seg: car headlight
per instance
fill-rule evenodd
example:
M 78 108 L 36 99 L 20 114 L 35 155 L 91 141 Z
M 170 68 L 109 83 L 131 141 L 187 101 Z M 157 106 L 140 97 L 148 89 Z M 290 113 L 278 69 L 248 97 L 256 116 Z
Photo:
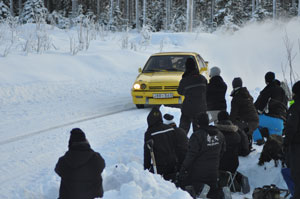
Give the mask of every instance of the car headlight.
M 141 87 L 141 85 L 137 83 L 133 85 L 133 88 L 137 90 L 139 90 Z
M 141 86 L 141 89 L 145 90 L 144 89 L 146 88 L 146 84 L 141 84 L 140 88 Z

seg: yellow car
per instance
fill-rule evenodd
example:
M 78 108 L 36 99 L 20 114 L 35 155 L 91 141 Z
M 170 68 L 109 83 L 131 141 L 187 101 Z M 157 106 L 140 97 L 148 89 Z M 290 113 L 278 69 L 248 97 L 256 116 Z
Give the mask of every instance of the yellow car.
M 150 56 L 143 69 L 139 68 L 139 74 L 136 79 L 134 83 L 131 91 L 133 102 L 137 108 L 144 108 L 145 105 L 179 105 L 183 103 L 184 97 L 177 93 L 177 89 L 180 81 L 185 70 L 185 63 L 187 58 L 191 57 L 195 59 L 198 66 L 199 72 L 200 73 L 208 78 L 208 62 L 205 62 L 203 58 L 197 53 L 193 52 L 166 52 L 164 53 L 157 53 Z

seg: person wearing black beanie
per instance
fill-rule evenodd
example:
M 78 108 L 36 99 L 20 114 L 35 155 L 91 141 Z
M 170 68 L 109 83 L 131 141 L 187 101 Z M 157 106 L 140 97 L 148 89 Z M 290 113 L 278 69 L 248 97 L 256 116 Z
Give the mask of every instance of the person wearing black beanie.
M 178 94 L 182 95 L 185 97 L 181 107 L 181 115 L 179 127 L 185 130 L 188 135 L 191 123 L 192 123 L 194 131 L 197 127 L 195 120 L 196 117 L 199 113 L 207 111 L 206 94 L 207 81 L 205 77 L 200 74 L 195 58 L 189 57 L 186 61 L 186 70 L 181 79 L 177 90 Z
M 243 140 L 241 141 L 245 142 L 244 135 L 245 134 L 247 135 L 248 139 L 248 150 L 247 147 L 243 147 L 243 152 L 241 152 L 241 155 L 246 156 L 250 153 L 252 146 L 252 137 L 253 133 L 257 128 L 259 124 L 259 119 L 258 114 L 253 102 L 253 98 L 250 94 L 248 90 L 243 84 L 241 77 L 237 77 L 233 79 L 232 84 L 233 90 L 231 94 L 232 98 L 231 103 L 230 120 L 236 125 L 244 132 L 240 133 L 242 134 Z
M 282 131 L 284 127 L 284 121 L 286 120 L 287 108 L 288 98 L 285 91 L 277 82 L 275 78 L 275 74 L 270 71 L 265 74 L 265 78 L 266 86 L 260 93 L 256 101 L 255 102 L 255 106 L 259 114 L 259 128 L 254 131 L 253 137 L 254 141 L 264 142 L 262 135 L 260 130 L 264 129 L 268 131 L 270 136 L 272 134 L 282 135 Z
M 220 158 L 225 150 L 225 143 L 223 134 L 214 126 L 209 126 L 208 123 L 209 121 L 207 113 L 200 113 L 197 117 L 197 122 L 199 126 L 200 126 L 198 130 L 193 132 L 190 138 L 188 150 L 179 173 L 179 181 L 181 188 L 185 189 L 189 186 L 192 186 L 196 194 L 190 194 L 194 197 L 201 193 L 204 184 L 210 185 L 210 189 L 207 195 L 208 198 L 222 198 L 223 193 L 220 187 L 218 187 L 217 181 L 218 177 L 219 165 Z M 182 176 L 188 176 L 185 178 Z
M 81 199 L 83 198 L 88 199 L 93 199 L 99 197 L 103 197 L 104 192 L 103 189 L 101 173 L 102 173 L 105 167 L 105 162 L 100 153 L 96 152 L 92 150 L 87 140 L 84 132 L 79 128 L 73 128 L 70 133 L 69 145 L 69 149 L 64 156 L 60 157 L 57 163 L 55 168 L 55 172 L 61 177 L 61 182 L 59 192 L 59 199 Z
M 293 85 L 292 89 L 294 102 L 291 106 L 288 111 L 288 115 L 286 124 L 285 128 L 285 132 L 284 145 L 287 150 L 288 154 L 288 161 L 290 165 L 291 176 L 294 183 L 294 193 L 293 198 L 298 199 L 300 198 L 300 158 L 299 160 L 300 154 L 300 80 Z

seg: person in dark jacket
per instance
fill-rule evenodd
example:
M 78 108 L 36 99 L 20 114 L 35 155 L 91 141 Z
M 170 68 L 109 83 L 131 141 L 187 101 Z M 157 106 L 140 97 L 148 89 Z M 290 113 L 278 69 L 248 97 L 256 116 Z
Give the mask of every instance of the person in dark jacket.
M 184 190 L 187 185 L 192 185 L 197 195 L 201 193 L 204 184 L 210 185 L 210 189 L 207 195 L 208 198 L 218 199 L 223 197 L 223 193 L 219 187 L 217 183 L 219 167 L 220 158 L 224 152 L 226 147 L 224 135 L 214 126 L 208 126 L 209 119 L 207 113 L 201 113 L 198 117 L 197 123 L 201 127 L 191 135 L 189 142 L 189 147 L 184 161 L 180 170 L 179 177 L 181 186 Z M 187 174 L 187 178 L 183 177 Z
M 93 199 L 97 197 L 103 197 L 103 190 L 101 173 L 102 173 L 105 167 L 105 161 L 99 153 L 92 150 L 86 138 L 84 133 L 80 128 L 71 129 L 71 133 L 69 141 L 69 149 L 64 156 L 60 157 L 57 163 L 55 168 L 55 172 L 61 177 L 61 182 L 59 192 L 59 199 Z
M 253 98 L 246 87 L 243 87 L 243 83 L 241 78 L 239 77 L 238 77 L 233 79 L 232 84 L 233 90 L 231 94 L 232 98 L 231 104 L 230 119 L 231 121 L 239 127 L 241 131 L 243 131 L 247 134 L 249 142 L 249 147 L 248 154 L 246 153 L 248 152 L 243 153 L 243 156 L 247 156 L 250 152 L 250 148 L 252 148 L 252 135 L 254 131 L 259 125 L 259 118 L 255 107 L 253 102 Z
M 272 72 L 267 72 L 265 76 L 266 87 L 261 91 L 255 103 L 255 106 L 259 114 L 259 128 L 255 130 L 253 137 L 254 141 L 262 140 L 262 136 L 259 129 L 267 128 L 269 135 L 273 134 L 282 135 L 282 131 L 284 127 L 284 122 L 286 119 L 287 105 L 288 99 L 284 90 L 275 80 L 275 74 Z
M 294 184 L 294 192 L 293 199 L 300 199 L 300 158 L 299 160 L 300 154 L 300 81 L 299 81 L 294 84 L 292 88 L 294 103 L 288 110 L 287 119 L 285 130 L 284 146 L 288 149 L 289 167 L 290 165 L 291 176 L 293 180 Z
M 229 118 L 229 114 L 225 111 L 221 111 L 218 115 L 218 121 L 215 125 L 223 134 L 225 138 L 226 146 L 226 150 L 221 159 L 220 162 L 219 170 L 226 171 L 228 171 L 232 173 L 235 173 L 239 165 L 239 157 L 238 159 L 239 154 L 241 139 L 239 132 L 239 128 L 231 122 Z
M 175 150 L 178 160 L 178 164 L 177 168 L 180 169 L 183 161 L 186 155 L 186 154 L 188 147 L 188 138 L 186 132 L 182 129 L 177 127 L 176 123 L 173 121 L 174 117 L 173 115 L 169 114 L 164 114 L 164 116 L 163 117 L 165 122 L 164 123 L 169 125 L 174 128 L 175 134 Z
M 186 68 L 181 80 L 179 86 L 177 90 L 180 95 L 184 95 L 184 99 L 181 110 L 181 114 L 180 123 L 179 127 L 185 130 L 188 135 L 191 123 L 193 124 L 193 128 L 194 132 L 197 129 L 195 119 L 198 114 L 202 112 L 207 112 L 206 95 L 206 91 L 207 81 L 205 77 L 199 73 L 198 67 L 196 65 L 194 58 L 187 58 L 186 63 Z
M 223 79 L 220 75 L 221 71 L 218 67 L 212 67 L 210 70 L 210 78 L 209 82 L 207 86 L 207 90 L 206 94 L 207 100 L 207 111 L 210 117 L 209 123 L 218 121 L 217 120 L 218 113 L 221 111 L 226 110 L 227 106 L 225 96 L 227 90 L 227 86 Z
M 157 173 L 163 176 L 165 180 L 169 180 L 174 181 L 175 179 L 176 173 L 178 170 L 177 166 L 178 164 L 178 160 L 176 152 L 176 145 L 175 132 L 174 128 L 169 125 L 163 123 L 162 115 L 158 107 L 154 107 L 150 112 L 147 117 L 148 127 L 147 131 L 145 132 L 144 141 L 144 169 L 149 171 L 155 174 L 155 171 L 153 163 L 153 159 L 151 160 L 150 150 L 148 145 L 149 141 L 153 140 L 153 149 L 155 161 L 156 163 Z

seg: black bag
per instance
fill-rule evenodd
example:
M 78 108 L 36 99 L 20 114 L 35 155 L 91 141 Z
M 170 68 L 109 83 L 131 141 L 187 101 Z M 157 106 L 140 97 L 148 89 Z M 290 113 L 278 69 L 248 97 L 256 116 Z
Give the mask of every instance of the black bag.
M 285 189 L 281 189 L 277 187 L 273 184 L 269 185 L 266 185 L 261 188 L 262 187 L 255 188 L 252 195 L 253 199 L 280 199 L 281 197 L 281 193 L 287 192 L 286 193 L 286 195 L 282 198 L 286 198 L 289 194 L 289 191 Z

